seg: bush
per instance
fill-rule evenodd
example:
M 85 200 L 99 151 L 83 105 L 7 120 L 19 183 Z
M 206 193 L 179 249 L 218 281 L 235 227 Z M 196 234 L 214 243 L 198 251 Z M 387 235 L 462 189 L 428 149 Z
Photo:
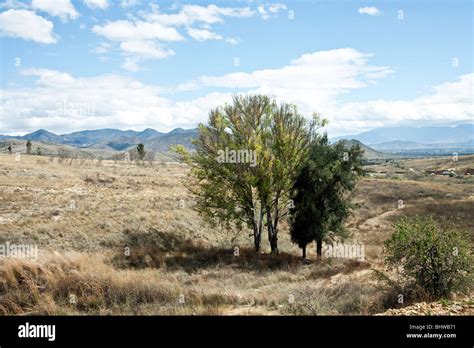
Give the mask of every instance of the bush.
M 473 260 L 470 250 L 468 235 L 451 227 L 442 227 L 431 218 L 417 218 L 403 218 L 395 224 L 395 233 L 385 242 L 386 264 L 399 273 L 406 282 L 416 287 L 421 288 L 433 298 L 447 297 L 454 291 L 466 290 L 471 285 Z

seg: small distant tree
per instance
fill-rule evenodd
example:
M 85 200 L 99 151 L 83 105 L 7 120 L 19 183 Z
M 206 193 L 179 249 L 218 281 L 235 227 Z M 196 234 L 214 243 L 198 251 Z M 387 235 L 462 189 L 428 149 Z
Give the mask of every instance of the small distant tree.
M 66 161 L 66 159 L 71 157 L 71 153 L 67 150 L 63 149 L 59 149 L 58 152 L 58 162 L 61 163 L 64 161 Z
M 143 161 L 145 157 L 146 153 L 144 144 L 140 143 L 141 144 L 138 144 L 136 149 L 139 157 L 140 161 Z
M 348 150 L 342 142 L 332 145 L 329 142 L 326 135 L 317 138 L 312 142 L 309 155 L 299 174 L 294 185 L 295 195 L 293 199 L 294 206 L 290 211 L 291 215 L 290 224 L 291 240 L 301 248 L 303 257 L 306 257 L 306 245 L 316 240 L 318 260 L 322 258 L 322 243 L 331 237 L 338 235 L 343 239 L 347 234 L 342 224 L 348 216 L 351 208 L 350 193 L 354 188 L 358 176 L 362 174 L 362 149 L 357 144 Z
M 473 263 L 473 257 L 469 242 L 468 234 L 451 227 L 440 226 L 433 218 L 405 218 L 399 220 L 395 225 L 395 233 L 385 243 L 385 261 L 387 266 L 398 273 L 407 285 L 419 286 L 434 298 L 447 297 L 454 291 L 467 289 L 472 285 Z
M 144 158 L 148 163 L 151 167 L 153 165 L 155 157 L 155 153 L 152 151 L 146 151 Z
M 27 140 L 26 145 L 27 154 L 31 154 L 32 144 L 30 140 Z
M 38 146 L 36 149 L 36 154 L 39 156 L 43 155 L 42 154 L 41 148 Z
M 7 148 L 10 155 L 12 154 L 12 147 L 10 143 Z
M 113 155 L 112 154 L 112 159 L 116 164 L 123 160 L 124 158 L 124 154 L 118 153 Z

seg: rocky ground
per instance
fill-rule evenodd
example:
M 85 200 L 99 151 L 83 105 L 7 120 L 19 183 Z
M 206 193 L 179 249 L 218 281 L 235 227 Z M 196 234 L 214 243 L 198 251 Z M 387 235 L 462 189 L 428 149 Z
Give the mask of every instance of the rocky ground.
M 438 315 L 442 316 L 453 315 L 457 316 L 460 315 L 474 315 L 474 300 L 471 298 L 465 298 L 461 300 L 432 302 L 428 303 L 424 302 L 413 304 L 413 305 L 397 309 L 391 309 L 376 315 L 396 316 L 400 315 L 409 316 L 423 315 L 434 316 Z

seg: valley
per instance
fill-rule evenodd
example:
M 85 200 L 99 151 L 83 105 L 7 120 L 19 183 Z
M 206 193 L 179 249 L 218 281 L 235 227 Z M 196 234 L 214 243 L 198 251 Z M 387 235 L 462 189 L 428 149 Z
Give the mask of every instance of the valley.
M 282 222 L 279 255 L 270 255 L 268 241 L 263 237 L 262 254 L 254 254 L 248 233 L 207 225 L 193 209 L 195 202 L 183 184 L 189 169 L 183 164 L 167 161 L 141 165 L 120 161 L 92 159 L 68 162 L 43 156 L 23 155 L 18 163 L 14 155 L 0 154 L 0 243 L 38 245 L 38 259 L 3 259 L 1 314 L 162 314 L 283 315 L 287 314 L 318 315 L 376 314 L 391 309 L 401 309 L 410 303 L 393 305 L 396 296 L 377 280 L 376 273 L 383 269 L 382 255 L 383 243 L 393 232 L 392 224 L 399 216 L 432 215 L 441 221 L 452 221 L 457 227 L 468 231 L 474 244 L 474 225 L 471 217 L 474 210 L 474 178 L 470 175 L 454 177 L 424 174 L 426 170 L 452 165 L 452 158 L 421 159 L 390 161 L 364 167 L 373 171 L 386 171 L 386 177 L 364 177 L 358 184 L 354 198 L 356 207 L 346 226 L 351 233 L 347 243 L 364 246 L 365 259 L 327 258 L 317 262 L 313 243 L 308 248 L 308 262 L 301 261 L 299 248 L 290 242 L 287 223 Z M 472 296 L 454 299 L 459 314 L 473 314 Z M 474 166 L 474 156 L 460 156 L 456 165 L 460 170 Z M 399 208 L 399 200 L 404 200 L 403 208 Z

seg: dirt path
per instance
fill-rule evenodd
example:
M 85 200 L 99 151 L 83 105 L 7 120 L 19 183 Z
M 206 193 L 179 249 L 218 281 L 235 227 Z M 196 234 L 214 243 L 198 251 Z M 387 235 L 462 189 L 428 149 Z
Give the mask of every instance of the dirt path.
M 267 316 L 283 315 L 276 310 L 271 310 L 264 306 L 255 306 L 246 304 L 241 306 L 231 307 L 224 308 L 221 313 L 223 315 L 234 316 L 262 315 L 262 316 L 269 315 Z

